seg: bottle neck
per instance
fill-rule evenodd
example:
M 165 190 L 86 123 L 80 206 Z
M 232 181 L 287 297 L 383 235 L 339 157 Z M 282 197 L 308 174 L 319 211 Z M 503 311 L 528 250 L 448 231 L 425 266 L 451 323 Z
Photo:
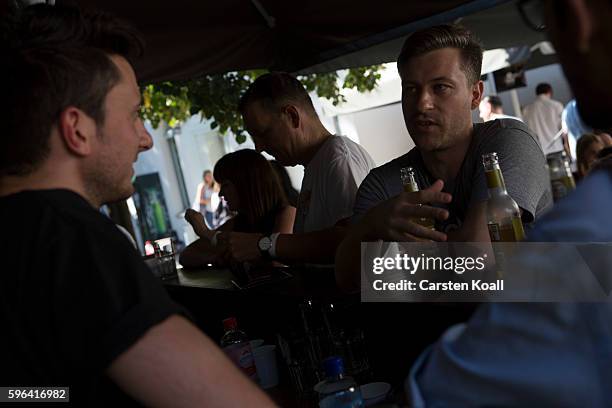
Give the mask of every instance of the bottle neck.
M 333 381 L 338 381 L 344 379 L 345 377 L 344 373 L 339 373 L 333 376 L 328 376 L 327 379 Z
M 415 192 L 419 191 L 419 187 L 416 181 L 415 177 L 413 173 L 411 173 L 407 175 L 402 177 L 402 182 L 404 191 L 407 192 Z
M 489 195 L 495 195 L 505 193 L 507 193 L 505 184 L 502 173 L 498 165 L 494 165 L 491 169 L 486 169 L 485 172 L 486 179 Z
M 418 192 L 419 190 L 418 185 L 416 184 L 417 183 L 413 181 L 405 184 L 404 184 L 403 188 L 405 192 Z

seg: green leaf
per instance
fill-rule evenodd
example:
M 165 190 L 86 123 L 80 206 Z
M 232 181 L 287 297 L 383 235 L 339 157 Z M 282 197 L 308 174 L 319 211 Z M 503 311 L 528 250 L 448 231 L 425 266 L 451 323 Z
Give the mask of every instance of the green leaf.
M 239 133 L 241 134 L 236 135 L 236 140 L 238 144 L 242 144 L 242 143 L 246 142 L 247 138 L 243 133 Z
M 147 84 L 142 88 L 143 98 L 143 105 L 141 109 L 141 116 L 150 122 L 153 127 L 157 129 L 162 121 L 173 127 L 177 126 L 199 112 L 203 118 L 212 120 L 210 127 L 224 134 L 229 131 L 234 134 L 237 142 L 243 144 L 246 140 L 243 121 L 237 109 L 240 98 L 252 82 L 267 70 L 250 70 L 245 71 L 203 76 L 192 80 Z M 375 88 L 381 76 L 382 64 L 367 67 L 353 68 L 348 70 L 343 83 L 339 85 L 339 77 L 337 72 L 299 76 L 298 78 L 309 92 L 314 92 L 320 97 L 327 98 L 335 105 L 347 101 L 341 90 L 354 88 L 360 92 L 369 92 Z

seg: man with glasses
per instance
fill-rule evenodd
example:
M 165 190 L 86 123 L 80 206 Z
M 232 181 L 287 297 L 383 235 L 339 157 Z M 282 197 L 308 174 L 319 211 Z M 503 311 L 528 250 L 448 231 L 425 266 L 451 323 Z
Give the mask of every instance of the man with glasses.
M 595 407 L 609 406 L 612 399 L 612 304 L 606 303 L 504 303 L 482 305 L 467 324 L 452 327 L 420 357 L 411 370 L 406 386 L 414 407 L 435 406 L 518 406 Z M 612 126 L 612 26 L 609 22 L 612 11 L 612 2 L 605 0 L 549 0 L 544 3 L 550 37 L 556 48 L 566 76 L 575 94 L 581 116 L 590 126 L 604 128 Z M 538 222 L 529 239 L 540 242 L 587 242 L 610 243 L 612 239 L 612 219 L 609 214 L 612 203 L 612 172 L 609 168 L 591 173 L 573 193 L 560 202 Z M 612 268 L 609 257 L 603 256 L 604 263 L 590 269 L 608 276 Z M 550 264 L 558 254 L 547 253 L 542 259 Z M 560 265 L 570 273 L 579 271 L 571 265 Z

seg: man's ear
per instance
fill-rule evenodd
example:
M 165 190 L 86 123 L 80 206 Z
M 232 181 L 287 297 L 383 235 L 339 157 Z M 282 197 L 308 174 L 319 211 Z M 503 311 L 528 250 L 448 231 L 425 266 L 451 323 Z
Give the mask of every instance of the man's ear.
M 483 81 L 479 80 L 472 87 L 472 96 L 471 109 L 473 110 L 479 107 L 479 105 L 482 99 L 484 90 L 484 86 Z
M 71 153 L 80 156 L 88 156 L 92 151 L 92 141 L 96 137 L 97 129 L 95 122 L 91 117 L 81 110 L 73 106 L 69 106 L 61 112 L 58 125 L 60 136 L 66 147 Z
M 282 108 L 282 112 L 293 128 L 297 128 L 300 126 L 301 122 L 300 112 L 296 106 L 292 105 L 287 105 Z

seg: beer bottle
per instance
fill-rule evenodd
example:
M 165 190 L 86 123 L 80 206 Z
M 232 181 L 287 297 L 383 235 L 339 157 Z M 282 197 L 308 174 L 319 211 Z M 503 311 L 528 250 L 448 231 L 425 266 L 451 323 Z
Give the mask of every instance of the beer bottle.
M 547 156 L 547 166 L 549 170 L 553 198 L 555 202 L 564 197 L 575 189 L 576 185 L 570 168 L 566 153 L 563 151 L 558 153 L 554 153 Z
M 507 192 L 502 173 L 499 164 L 497 153 L 494 152 L 483 155 L 483 163 L 485 171 L 489 197 L 487 204 L 487 223 L 491 242 L 512 242 L 524 240 L 525 236 L 518 205 Z
M 416 181 L 414 169 L 411 167 L 405 167 L 400 169 L 400 175 L 404 191 L 407 192 L 419 192 L 419 187 Z M 422 226 L 430 229 L 435 231 L 435 223 L 433 219 L 426 217 L 411 217 L 411 221 Z

